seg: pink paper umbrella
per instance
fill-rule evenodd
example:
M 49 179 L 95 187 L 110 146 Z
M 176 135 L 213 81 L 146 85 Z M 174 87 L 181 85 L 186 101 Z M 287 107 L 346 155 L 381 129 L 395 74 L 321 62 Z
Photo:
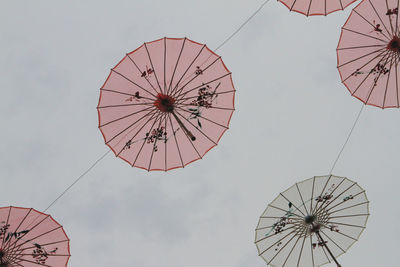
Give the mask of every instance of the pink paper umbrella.
M 205 45 L 193 41 L 186 38 L 164 38 L 144 44 L 124 57 L 111 71 L 101 90 L 98 107 L 99 127 L 103 135 L 105 142 L 115 154 L 133 166 L 148 170 L 170 170 L 176 168 L 183 167 L 192 162 L 203 157 L 210 149 L 217 145 L 220 139 L 228 127 L 234 108 L 234 97 L 235 91 L 230 72 L 223 63 L 222 59 Z
M 51 216 L 29 208 L 9 207 L 0 207 L 0 267 L 32 267 L 39 266 L 66 267 L 70 256 L 69 244 L 69 240 L 61 225 L 56 222 Z
M 399 107 L 400 98 L 399 95 L 399 67 L 400 47 L 398 10 L 399 2 L 396 0 L 389 0 L 385 1 L 377 0 L 365 0 L 355 7 L 347 21 L 343 27 L 337 50 L 338 64 L 338 68 L 342 81 L 353 96 L 359 99 L 366 104 L 384 108 Z
M 323 15 L 325 16 L 336 11 L 342 10 L 357 0 L 277 0 L 284 4 L 290 11 L 294 11 L 302 14 L 308 16 Z

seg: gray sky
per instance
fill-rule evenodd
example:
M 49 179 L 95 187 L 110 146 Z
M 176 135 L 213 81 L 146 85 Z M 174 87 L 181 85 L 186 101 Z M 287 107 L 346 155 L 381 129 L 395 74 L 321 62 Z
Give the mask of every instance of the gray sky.
M 254 244 L 254 231 L 259 217 L 269 202 L 294 183 L 316 175 L 327 174 L 348 133 L 361 106 L 361 102 L 351 96 L 341 83 L 336 67 L 336 48 L 341 28 L 352 8 L 323 17 L 307 17 L 289 11 L 280 3 L 272 0 L 245 28 L 218 52 L 232 73 L 236 89 L 236 109 L 229 128 L 218 145 L 201 160 L 180 169 L 167 172 L 147 172 L 130 166 L 111 154 L 48 212 L 64 226 L 71 241 L 70 267 L 138 266 L 143 267 L 162 266 L 222 267 L 265 266 Z M 107 150 L 97 126 L 97 105 L 99 90 L 110 70 L 125 54 L 145 42 L 164 37 L 186 37 L 215 48 L 261 4 L 263 0 L 208 0 L 88 1 L 67 0 L 3 1 L 0 10 L 0 74 L 1 101 L 0 110 L 1 132 L 0 175 L 1 181 L 0 206 L 9 205 L 31 207 L 42 210 L 83 171 Z M 367 191 L 372 215 L 359 241 L 345 254 L 339 258 L 343 266 L 397 266 L 400 235 L 397 229 L 400 216 L 398 193 L 400 167 L 398 153 L 400 146 L 399 110 L 384 110 L 366 106 L 351 139 L 333 173 L 356 181 Z

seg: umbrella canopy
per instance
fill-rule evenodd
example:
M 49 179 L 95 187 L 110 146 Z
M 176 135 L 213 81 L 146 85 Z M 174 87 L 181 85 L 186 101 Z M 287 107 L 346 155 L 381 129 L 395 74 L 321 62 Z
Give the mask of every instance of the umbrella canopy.
M 342 10 L 357 0 L 299 0 L 277 0 L 284 4 L 290 11 L 294 11 L 303 14 L 307 16 L 321 15 L 325 16 L 338 10 Z
M 202 157 L 217 144 L 228 127 L 234 108 L 234 97 L 235 91 L 230 72 L 223 63 L 222 59 L 205 45 L 193 41 L 186 38 L 164 38 L 144 44 L 124 57 L 111 71 L 106 81 L 102 87 L 98 106 L 99 126 L 105 141 L 115 154 L 133 166 L 149 170 L 169 170 L 182 167 Z
M 0 207 L 0 267 L 18 267 L 22 266 L 27 267 L 43 266 L 60 267 L 66 267 L 70 256 L 69 244 L 69 240 L 61 225 L 56 222 L 50 215 L 45 214 L 33 209 L 16 207 Z
M 366 225 L 369 214 L 369 202 L 364 190 L 356 183 L 344 177 L 328 175 L 326 176 L 317 176 L 298 183 L 278 195 L 266 209 L 260 218 L 256 231 L 255 242 L 260 256 L 271 266 L 302 266 L 306 267 L 323 265 L 333 260 L 340 266 L 335 258 L 346 252 L 352 244 L 358 240 Z
M 400 107 L 399 82 L 399 70 L 400 47 L 398 10 L 399 2 L 395 0 L 379 1 L 381 0 L 370 0 L 363 1 L 355 7 L 343 27 L 337 50 L 338 68 L 342 81 L 353 96 L 359 99 L 366 104 L 383 108 Z

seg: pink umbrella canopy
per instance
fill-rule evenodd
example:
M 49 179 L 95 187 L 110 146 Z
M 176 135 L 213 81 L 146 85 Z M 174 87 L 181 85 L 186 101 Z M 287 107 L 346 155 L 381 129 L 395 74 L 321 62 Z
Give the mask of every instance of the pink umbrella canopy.
M 69 244 L 69 240 L 61 225 L 56 222 L 51 216 L 40 212 L 34 209 L 15 207 L 0 207 L 0 267 L 18 267 L 22 266 L 27 267 L 43 266 L 60 267 L 67 266 L 70 255 Z
M 290 11 L 294 11 L 302 14 L 308 16 L 323 15 L 325 16 L 336 11 L 342 10 L 357 0 L 277 0 L 284 4 Z
M 353 96 L 357 98 L 366 104 L 376 106 L 382 108 L 388 108 L 399 107 L 400 98 L 399 93 L 399 67 L 400 47 L 398 10 L 399 2 L 396 0 L 389 0 L 385 1 L 377 0 L 363 1 L 354 9 L 343 27 L 337 50 L 338 68 L 342 81 Z
M 128 54 L 113 68 L 101 89 L 98 107 L 99 127 L 103 135 L 105 142 L 115 154 L 133 166 L 148 170 L 161 170 L 165 171 L 185 166 L 194 161 L 201 158 L 212 148 L 217 145 L 221 137 L 228 128 L 230 120 L 234 110 L 234 99 L 235 91 L 230 72 L 224 64 L 220 56 L 211 51 L 207 46 L 185 38 L 163 38 L 155 41 L 146 43 Z

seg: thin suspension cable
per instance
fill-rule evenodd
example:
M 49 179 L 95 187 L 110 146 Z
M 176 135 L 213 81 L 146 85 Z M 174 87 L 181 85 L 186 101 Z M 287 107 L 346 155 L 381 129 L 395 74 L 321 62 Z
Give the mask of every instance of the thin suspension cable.
M 329 173 L 329 175 L 331 175 L 341 155 L 345 148 L 348 143 L 357 123 L 358 122 L 362 112 L 366 104 L 363 103 L 361 108 L 352 127 L 346 139 L 346 140 L 343 145 L 333 164 Z
M 247 18 L 245 22 L 241 24 L 241 26 L 237 29 L 225 40 L 213 51 L 217 51 L 218 50 L 234 37 L 253 17 L 258 13 L 259 13 L 264 6 L 269 2 L 269 0 L 265 0 L 261 5 L 249 18 Z
M 42 212 L 45 212 L 50 208 L 62 197 L 77 183 L 88 173 L 104 158 L 112 151 L 110 150 L 109 150 L 99 158 L 84 172 L 68 187 Z M 261 11 L 261 9 L 271 0 L 265 0 L 261 5 L 251 16 L 246 19 L 244 23 L 241 24 L 239 28 L 235 30 L 232 34 L 219 45 L 214 51 L 218 50 L 234 37 L 237 33 L 239 33 L 244 26 L 256 15 Z
M 111 152 L 111 149 L 110 149 L 99 158 L 84 172 L 68 187 L 47 207 L 43 212 L 44 213 L 51 207 L 63 196 L 77 183 L 83 178 L 85 177 L 85 175 L 89 173 L 97 164 Z

